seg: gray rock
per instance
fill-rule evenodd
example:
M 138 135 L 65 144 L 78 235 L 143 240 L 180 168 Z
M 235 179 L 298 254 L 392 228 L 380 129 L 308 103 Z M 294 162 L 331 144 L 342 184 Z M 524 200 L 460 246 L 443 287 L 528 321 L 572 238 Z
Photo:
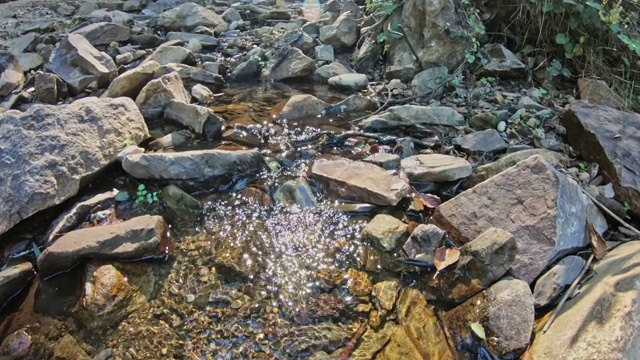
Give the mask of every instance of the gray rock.
M 358 90 L 365 89 L 368 85 L 368 79 L 366 75 L 354 73 L 338 75 L 328 79 L 328 84 L 335 87 L 357 91 Z
M 164 117 L 177 122 L 187 127 L 196 133 L 196 134 L 203 135 L 210 139 L 218 138 L 220 136 L 220 132 L 224 124 L 210 109 L 194 104 L 190 104 L 175 100 L 171 100 L 168 104 L 164 111 Z
M 153 61 L 161 65 L 175 64 L 179 64 L 183 63 L 189 65 L 195 65 L 197 62 L 194 54 L 189 50 L 181 46 L 177 46 L 164 44 L 159 47 L 150 55 L 145 59 L 145 62 Z
M 356 69 L 360 72 L 365 73 L 371 70 L 380 58 L 381 52 L 381 48 L 379 44 L 373 38 L 367 37 L 363 42 L 361 46 L 356 50 L 353 56 L 353 61 Z
M 596 105 L 603 105 L 612 107 L 620 110 L 624 108 L 625 101 L 607 85 L 607 83 L 601 80 L 581 78 L 577 80 L 577 85 L 580 98 L 581 99 Z
M 117 69 L 115 63 L 106 53 L 97 51 L 82 35 L 74 34 L 69 34 L 65 39 L 61 41 L 54 57 L 48 65 L 49 69 L 57 75 L 68 84 L 73 92 L 78 93 L 89 87 L 101 87 L 106 85 L 112 81 L 117 75 Z
M 73 336 L 69 334 L 66 334 L 57 342 L 53 348 L 53 353 L 52 357 L 56 359 L 65 360 L 92 360 L 87 353 Z
M 9 95 L 10 93 L 23 85 L 25 80 L 23 72 L 18 59 L 15 55 L 8 51 L 0 51 L 0 98 Z
M 131 37 L 131 30 L 127 27 L 122 26 L 114 23 L 104 22 L 97 22 L 99 23 L 90 24 L 80 28 L 72 32 L 74 34 L 78 34 L 84 36 L 93 46 L 108 45 L 114 42 L 127 42 Z
M 448 76 L 448 69 L 445 67 L 434 67 L 417 73 L 411 82 L 412 90 L 415 96 L 422 98 L 426 97 L 431 98 L 439 98 L 443 95 Z
M 19 264 L 10 266 L 0 271 L 0 307 L 2 307 L 14 296 L 26 286 L 29 284 L 29 280 L 36 275 L 33 266 L 30 262 L 24 262 Z
M 230 23 L 234 21 L 238 21 L 242 20 L 242 17 L 240 13 L 236 8 L 230 7 L 222 13 L 222 17 L 226 22 Z
M 146 119 L 154 119 L 162 115 L 166 107 L 172 100 L 185 103 L 190 103 L 190 95 L 184 88 L 181 77 L 178 73 L 174 72 L 151 81 L 143 87 L 136 99 L 136 104 Z
M 127 156 L 122 163 L 123 169 L 132 176 L 139 179 L 177 180 L 192 181 L 214 181 L 229 178 L 236 176 L 255 174 L 263 169 L 265 164 L 262 155 L 255 150 L 237 151 L 211 150 L 201 150 L 199 151 L 188 151 L 173 153 L 147 153 Z
M 177 71 L 186 87 L 192 87 L 198 84 L 203 84 L 211 88 L 220 89 L 227 87 L 223 77 L 217 74 L 212 73 L 204 69 L 199 68 L 183 64 L 170 64 L 161 66 L 156 70 L 155 77 L 157 78 Z
M 347 12 L 340 15 L 333 24 L 320 28 L 319 33 L 319 37 L 323 44 L 331 45 L 337 52 L 346 51 L 355 45 L 358 39 L 358 26 L 357 22 L 352 14 Z
M 230 79 L 238 81 L 247 80 L 255 80 L 259 77 L 260 71 L 260 66 L 257 60 L 253 58 L 241 63 L 234 69 L 230 75 Z
M 330 45 L 319 45 L 314 48 L 314 56 L 316 60 L 323 61 L 333 62 L 334 60 L 334 50 L 332 46 Z
M 56 239 L 65 234 L 74 230 L 78 229 L 81 224 L 86 220 L 93 210 L 99 206 L 104 209 L 108 209 L 115 204 L 115 194 L 111 190 L 110 192 L 102 193 L 89 198 L 86 198 L 75 204 L 67 211 L 58 216 L 51 224 L 44 237 L 46 240 L 46 244 L 50 244 Z
M 446 234 L 441 229 L 434 225 L 430 224 L 419 224 L 414 230 L 403 246 L 403 249 L 407 256 L 407 259 L 425 266 L 434 266 L 434 262 L 435 250 L 439 247 L 443 245 Z
M 280 186 L 273 195 L 274 200 L 279 203 L 288 206 L 292 206 L 296 205 L 300 207 L 312 207 L 317 206 L 317 201 L 310 186 L 305 178 L 300 177 L 296 179 L 287 181 Z
M 362 231 L 362 237 L 369 240 L 386 251 L 393 251 L 399 247 L 405 240 L 408 236 L 408 225 L 392 216 L 384 214 L 378 214 L 368 223 Z
M 526 65 L 521 62 L 513 53 L 502 45 L 498 44 L 487 44 L 483 49 L 488 61 L 480 71 L 479 76 L 486 77 L 496 77 L 502 79 L 512 79 L 522 77 L 525 73 L 527 69 Z
M 190 30 L 200 26 L 204 26 L 212 28 L 222 25 L 227 25 L 227 24 L 222 17 L 213 11 L 193 3 L 184 3 L 184 4 L 166 11 L 160 14 L 157 19 L 157 26 L 171 30 L 178 31 L 182 29 Z
M 102 97 L 107 98 L 114 98 L 124 96 L 134 99 L 138 96 L 140 92 L 154 77 L 155 73 L 159 67 L 159 64 L 154 61 L 148 61 L 116 77 L 103 94 Z
M 192 87 L 191 92 L 192 97 L 196 99 L 200 104 L 206 105 L 210 103 L 214 99 L 214 95 L 212 91 L 208 88 L 205 86 L 201 84 L 197 84 Z
M 130 260 L 139 259 L 149 256 L 160 256 L 166 253 L 170 241 L 167 235 L 168 227 L 162 217 L 145 215 L 120 223 L 77 230 L 68 233 L 59 238 L 44 250 L 37 261 L 40 276 L 44 278 L 69 269 L 80 261 L 88 259 L 113 259 Z
M 18 61 L 22 70 L 25 72 L 39 68 L 44 64 L 44 60 L 40 55 L 33 53 L 21 53 L 17 55 Z
M 66 87 L 62 80 L 57 76 L 53 74 L 47 73 L 37 73 L 35 76 L 35 89 L 37 98 L 42 102 L 48 104 L 55 104 L 62 93 L 66 88 Z
M 116 157 L 116 161 L 122 162 L 126 156 L 136 154 L 140 154 L 145 152 L 145 149 L 140 147 L 136 145 L 130 145 L 126 147 L 121 151 L 120 151 Z
M 403 198 L 411 192 L 410 186 L 398 177 L 390 174 L 385 170 L 375 165 L 363 162 L 355 161 L 340 157 L 316 159 L 311 168 L 311 177 L 323 184 L 327 192 L 331 195 L 358 202 L 363 202 L 386 206 L 394 206 Z
M 583 258 L 571 255 L 564 258 L 555 265 L 537 280 L 534 289 L 534 303 L 537 309 L 552 304 L 557 300 L 559 296 L 579 275 L 586 262 Z
M 386 170 L 393 170 L 397 168 L 400 164 L 401 159 L 398 155 L 394 154 L 386 153 L 376 153 L 369 156 L 362 160 L 362 161 L 371 163 L 379 166 Z
M 486 228 L 495 227 L 508 231 L 514 235 L 519 245 L 519 253 L 510 271 L 514 276 L 530 283 L 553 261 L 588 244 L 585 224 L 588 217 L 600 233 L 607 229 L 606 221 L 592 203 L 583 195 L 579 185 L 557 171 L 540 156 L 536 155 L 520 162 L 514 166 L 462 193 L 438 207 L 432 219 L 434 223 L 447 232 L 456 243 L 465 244 L 480 235 Z
M 10 111 L 0 114 L 0 152 L 7 155 L 0 160 L 0 177 L 4 182 L 5 191 L 0 194 L 0 233 L 4 232 L 22 220 L 40 211 L 60 203 L 78 193 L 82 183 L 112 162 L 127 140 L 137 144 L 149 136 L 147 127 L 135 104 L 128 98 L 108 99 L 100 99 L 91 97 L 78 100 L 68 105 L 54 106 L 32 106 L 27 112 Z
M 212 48 L 218 46 L 218 40 L 213 36 L 204 34 L 200 34 L 184 32 L 169 32 L 166 37 L 166 41 L 175 41 L 177 40 L 187 42 L 194 39 L 199 41 L 203 48 Z
M 325 115 L 330 115 L 342 113 L 352 112 L 356 112 L 372 111 L 377 108 L 377 104 L 367 97 L 358 94 L 354 94 L 343 100 L 337 103 L 328 106 L 324 109 Z
M 464 136 L 460 138 L 454 139 L 453 143 L 460 146 L 463 151 L 468 154 L 480 154 L 498 152 L 506 149 L 508 145 L 503 139 L 498 131 L 494 129 L 489 129 L 481 131 L 475 132 Z
M 125 26 L 133 24 L 134 19 L 133 15 L 117 10 L 110 11 L 103 9 L 99 9 L 92 12 L 88 15 L 86 17 L 87 20 L 93 23 L 102 22 L 110 22 Z
M 315 117 L 322 114 L 327 104 L 321 100 L 312 95 L 305 94 L 303 95 L 295 95 L 290 98 L 285 105 L 279 115 L 280 119 L 296 120 L 301 119 Z
M 327 83 L 329 78 L 336 76 L 341 75 L 352 73 L 353 72 L 341 63 L 333 62 L 333 63 L 322 66 L 315 70 L 314 75 L 315 80 L 321 83 Z
M 20 37 L 15 39 L 11 42 L 8 50 L 12 53 L 16 54 L 28 52 L 32 52 L 36 50 L 36 47 L 39 41 L 40 35 L 35 32 L 30 32 Z
M 300 49 L 294 48 L 290 48 L 285 52 L 283 53 L 271 70 L 270 77 L 273 81 L 279 81 L 287 79 L 305 77 L 313 73 L 315 69 L 315 64 L 314 60 L 306 56 Z
M 196 221 L 202 216 L 202 204 L 198 200 L 194 198 L 179 187 L 175 185 L 171 184 L 162 189 L 158 197 L 163 202 L 167 209 L 166 218 L 173 221 L 179 220 Z
M 380 114 L 369 117 L 362 122 L 362 126 L 365 131 L 383 132 L 407 128 L 424 128 L 430 125 L 441 125 L 457 127 L 465 124 L 464 117 L 453 109 L 448 107 L 438 106 L 432 106 L 428 107 L 413 105 L 403 105 L 392 107 Z
M 132 45 L 137 45 L 144 49 L 148 49 L 155 48 L 159 46 L 163 43 L 163 39 L 156 35 L 152 34 L 141 34 L 132 36 L 131 41 Z
M 545 110 L 549 110 L 544 106 L 539 104 L 532 99 L 526 96 L 523 96 L 518 102 L 518 106 L 525 109 L 530 110 L 534 110 L 538 111 Z
M 401 161 L 401 166 L 411 181 L 415 181 L 444 182 L 453 181 L 470 176 L 472 172 L 471 164 L 466 160 L 462 158 L 453 156 L 438 154 L 414 155 L 406 158 Z

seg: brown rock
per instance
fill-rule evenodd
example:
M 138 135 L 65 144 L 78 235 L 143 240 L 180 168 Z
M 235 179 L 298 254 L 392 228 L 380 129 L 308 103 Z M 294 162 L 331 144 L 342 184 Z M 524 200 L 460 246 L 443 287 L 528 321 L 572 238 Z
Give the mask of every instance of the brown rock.
M 53 355 L 52 360 L 91 360 L 91 358 L 83 349 L 74 337 L 67 333 L 63 338 L 58 341 L 53 350 Z
M 347 287 L 351 293 L 357 296 L 368 296 L 372 292 L 373 286 L 368 276 L 365 272 L 358 271 L 350 267 L 347 272 Z
M 383 310 L 390 311 L 392 310 L 398 295 L 398 290 L 400 286 L 399 282 L 395 280 L 387 280 L 376 283 L 373 287 L 373 296 L 377 299 L 380 306 Z
M 614 108 L 621 109 L 624 107 L 624 100 L 610 88 L 605 82 L 601 80 L 581 78 L 577 82 L 580 99 L 584 100 L 596 105 L 602 105 L 609 106 Z
M 370 240 L 375 244 L 387 251 L 394 251 L 409 235 L 408 225 L 396 218 L 392 216 L 384 214 L 377 214 L 366 226 L 362 232 L 362 237 Z
M 640 161 L 640 114 L 620 111 L 607 107 L 590 104 L 578 101 L 571 103 L 561 122 L 567 129 L 567 138 L 570 145 L 580 152 L 582 158 L 588 161 L 597 162 L 600 166 L 600 171 L 609 177 L 614 186 L 616 197 L 621 203 L 627 202 L 634 213 L 640 216 Z
M 10 266 L 0 272 L 0 307 L 4 304 L 12 297 L 24 287 L 29 284 L 29 280 L 35 276 L 33 265 L 29 262 L 25 262 L 16 265 Z

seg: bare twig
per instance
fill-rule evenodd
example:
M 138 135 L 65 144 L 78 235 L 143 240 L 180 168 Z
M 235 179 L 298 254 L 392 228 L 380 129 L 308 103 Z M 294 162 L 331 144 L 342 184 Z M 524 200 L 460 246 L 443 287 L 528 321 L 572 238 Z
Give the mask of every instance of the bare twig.
M 415 49 L 404 28 L 401 24 L 398 24 L 398 28 L 400 31 L 402 36 L 406 42 L 411 52 L 414 56 L 419 66 L 419 71 L 421 71 L 425 69 L 425 68 L 418 54 Z M 390 28 L 390 23 L 388 28 L 389 32 L 394 32 Z M 398 34 L 399 33 L 395 32 L 394 33 Z
M 593 253 L 589 258 L 578 277 L 574 281 L 561 300 L 551 317 L 545 325 L 542 332 L 546 333 L 559 314 L 565 302 L 572 296 L 591 264 L 595 256 Z
M 633 233 L 638 236 L 640 236 L 640 231 L 635 228 L 626 222 L 615 214 L 604 205 L 600 202 L 594 197 L 582 188 L 583 193 L 595 204 L 609 215 L 616 220 L 624 227 Z

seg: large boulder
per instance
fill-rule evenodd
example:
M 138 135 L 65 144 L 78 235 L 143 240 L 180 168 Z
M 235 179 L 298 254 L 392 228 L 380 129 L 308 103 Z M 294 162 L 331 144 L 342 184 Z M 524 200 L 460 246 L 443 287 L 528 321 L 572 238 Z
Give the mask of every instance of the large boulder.
M 403 129 L 423 129 L 431 125 L 440 125 L 456 127 L 465 125 L 465 121 L 463 116 L 452 108 L 443 106 L 434 106 L 403 105 L 391 107 L 381 114 L 372 116 L 362 121 L 361 125 L 365 131 L 382 132 Z
M 109 99 L 100 99 L 92 97 L 76 101 L 68 105 L 54 106 L 35 105 L 25 112 L 8 111 L 0 115 L 0 176 L 3 180 L 4 191 L 0 195 L 0 235 L 20 221 L 42 210 L 58 204 L 76 194 L 84 180 L 96 173 L 114 160 L 127 141 L 137 144 L 149 136 L 148 130 L 143 118 L 133 101 L 127 98 Z
M 640 289 L 637 285 L 640 281 L 640 242 L 634 241 L 616 247 L 594 266 L 593 277 L 582 284 L 576 296 L 565 304 L 559 315 L 546 333 L 541 332 L 537 334 L 529 352 L 530 358 L 536 360 L 551 359 L 564 359 L 568 360 L 597 359 L 607 360 L 622 359 L 636 359 L 639 353 L 640 335 Z
M 586 197 L 578 184 L 559 172 L 545 161 L 541 156 L 537 155 L 520 162 L 516 165 L 462 193 L 438 207 L 433 217 L 433 222 L 448 233 L 453 240 L 459 244 L 466 244 L 492 226 L 512 233 L 519 245 L 519 252 L 513 264 L 511 271 L 515 277 L 530 283 L 552 262 L 562 256 L 586 246 L 588 242 L 586 227 L 587 219 L 591 221 L 599 232 L 604 232 L 607 227 L 606 221 L 602 215 Z
M 90 86 L 95 87 L 101 87 L 106 85 L 112 81 L 117 75 L 117 69 L 115 64 L 109 55 L 94 48 L 82 35 L 76 34 L 70 34 L 61 42 L 48 68 L 66 82 L 70 87 L 73 92 L 78 93 Z
M 151 81 L 143 87 L 136 99 L 136 104 L 146 119 L 155 119 L 162 115 L 167 105 L 172 101 L 177 101 L 186 103 L 190 102 L 191 96 L 188 91 L 184 88 L 182 80 L 180 76 L 177 72 L 173 72 Z
M 131 30 L 127 27 L 113 23 L 107 22 L 100 22 L 98 23 L 90 24 L 73 31 L 73 34 L 78 34 L 84 36 L 93 46 L 108 45 L 114 42 L 123 42 L 128 41 L 131 37 Z
M 337 51 L 345 51 L 349 49 L 354 45 L 355 45 L 358 39 L 358 24 L 353 15 L 349 12 L 345 12 L 337 18 L 333 24 L 320 28 L 319 33 L 319 37 L 323 44 L 331 45 Z
M 640 114 L 620 111 L 613 108 L 595 105 L 580 101 L 571 103 L 562 120 L 562 124 L 567 128 L 567 139 L 570 145 L 580 152 L 581 156 L 586 160 L 596 162 L 600 165 L 601 172 L 609 177 L 614 186 L 616 196 L 619 201 L 628 203 L 632 212 L 640 216 L 640 161 Z
M 225 25 L 227 24 L 222 17 L 215 12 L 206 8 L 190 2 L 166 11 L 160 14 L 157 19 L 157 25 L 169 30 L 178 31 L 183 29 L 187 30 L 191 30 L 199 26 L 214 28 L 220 25 Z
M 0 98 L 8 95 L 17 88 L 22 85 L 23 85 L 25 80 L 23 72 L 18 59 L 15 55 L 8 51 L 0 51 Z
M 144 63 L 137 67 L 125 72 L 114 79 L 102 96 L 108 98 L 114 98 L 124 96 L 135 99 L 145 85 L 154 78 L 155 71 L 159 68 L 159 64 L 154 61 L 150 61 Z
M 296 48 L 290 48 L 285 52 L 283 53 L 271 69 L 270 76 L 273 81 L 281 81 L 287 79 L 305 77 L 313 73 L 315 69 L 315 61 L 307 56 L 300 50 Z

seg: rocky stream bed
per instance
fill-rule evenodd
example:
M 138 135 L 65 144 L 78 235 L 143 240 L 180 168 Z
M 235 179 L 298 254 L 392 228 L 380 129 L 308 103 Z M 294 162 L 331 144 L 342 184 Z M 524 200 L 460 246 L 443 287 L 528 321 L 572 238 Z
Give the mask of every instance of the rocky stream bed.
M 640 211 L 640 115 L 620 110 L 621 99 L 600 80 L 585 78 L 569 83 L 540 70 L 541 55 L 528 48 L 516 54 L 501 44 L 487 43 L 481 50 L 487 60 L 477 67 L 463 67 L 466 40 L 452 35 L 465 27 L 458 3 L 450 0 L 407 0 L 385 17 L 352 0 L 326 2 L 134 0 L 64 1 L 17 0 L 0 3 L 0 359 L 379 359 L 634 359 L 640 357 L 640 232 L 634 227 Z M 403 27 L 382 43 L 377 35 L 392 23 Z

